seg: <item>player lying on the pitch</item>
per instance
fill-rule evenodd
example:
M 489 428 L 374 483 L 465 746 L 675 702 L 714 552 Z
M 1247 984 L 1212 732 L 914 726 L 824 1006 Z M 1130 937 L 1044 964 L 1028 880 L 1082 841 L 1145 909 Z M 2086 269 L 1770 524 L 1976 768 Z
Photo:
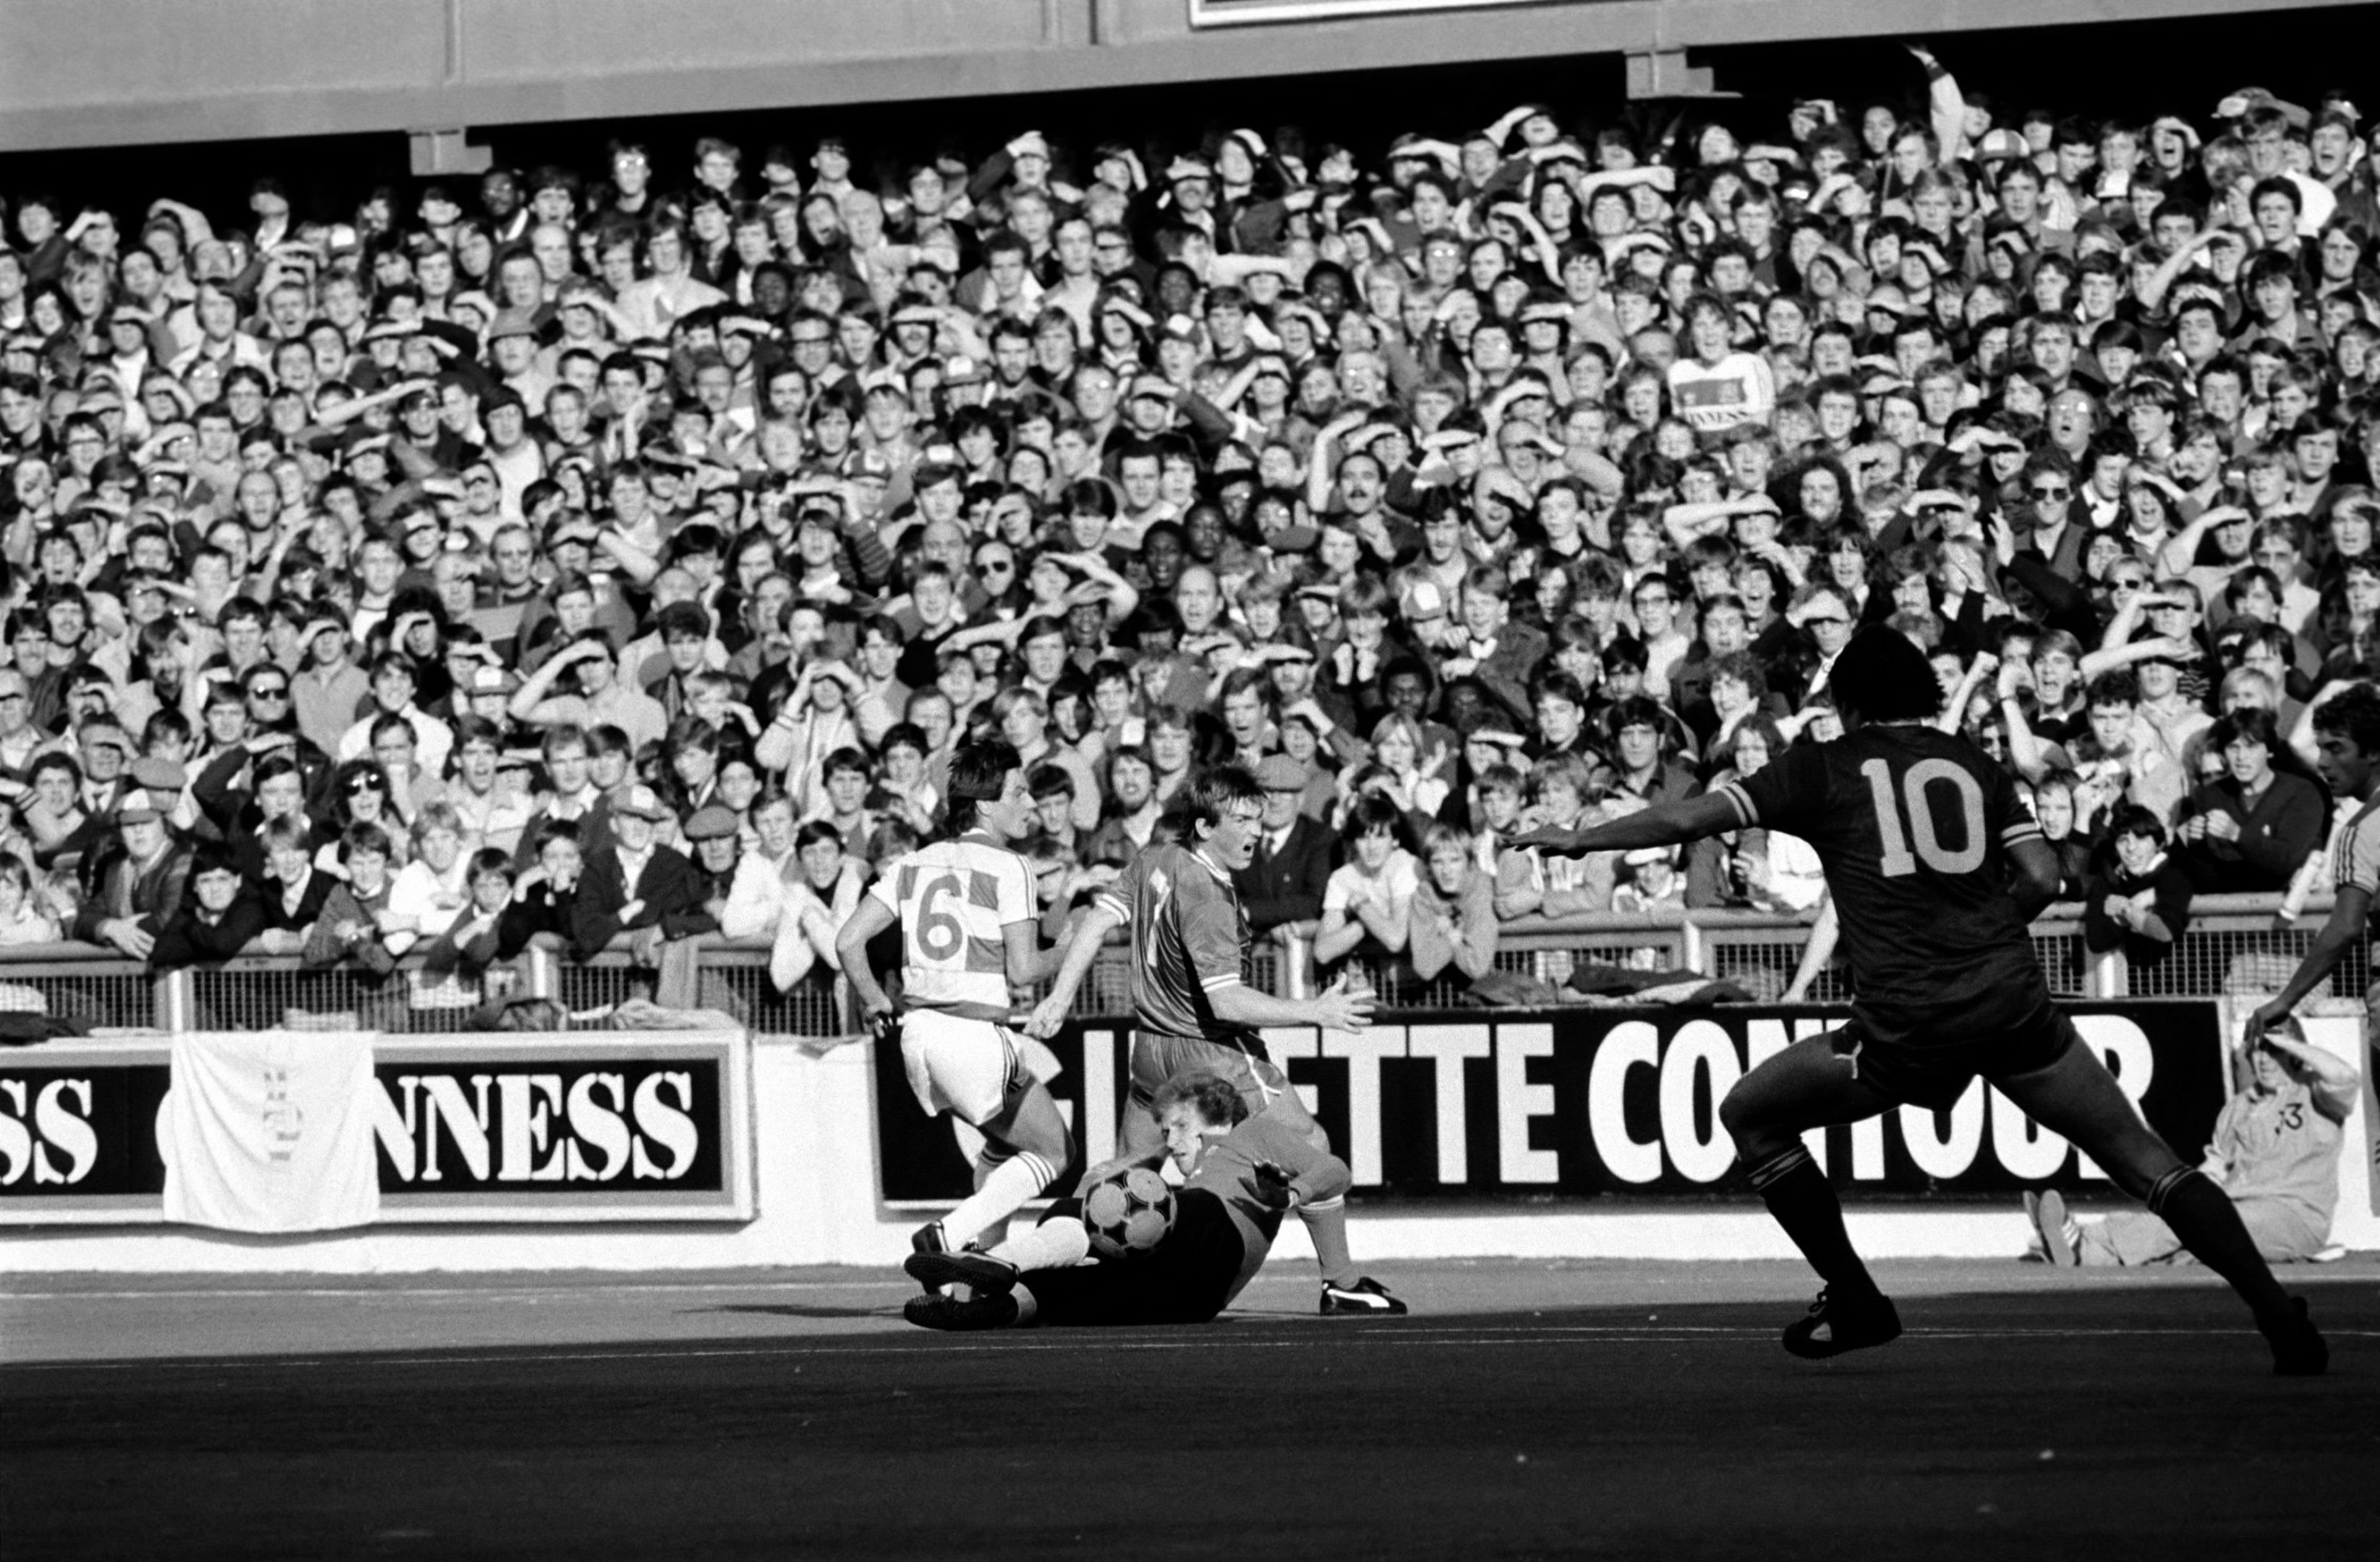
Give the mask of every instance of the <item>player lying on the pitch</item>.
M 2297 1021 L 2285 1018 L 2259 1035 L 2242 1035 L 2233 1059 L 2239 1088 L 2217 1118 L 2202 1171 L 2227 1193 L 2261 1253 L 2269 1263 L 2311 1259 L 2325 1246 L 2336 1206 L 2344 1122 L 2353 1108 L 2361 1076 L 2354 1065 L 2308 1043 Z M 2170 1226 L 2152 1212 L 2119 1211 L 2095 1221 L 2079 1222 L 2068 1215 L 2063 1197 L 2054 1190 L 2026 1199 L 2044 1256 L 2058 1265 L 2125 1265 L 2184 1261 L 2187 1250 Z
M 931 1289 L 962 1282 L 974 1291 L 966 1301 L 931 1291 L 908 1302 L 904 1314 L 914 1325 L 945 1331 L 1036 1326 L 1195 1323 L 1208 1321 L 1228 1305 L 1262 1266 L 1285 1213 L 1300 1204 L 1341 1197 L 1352 1180 L 1346 1165 L 1270 1114 L 1251 1118 L 1238 1087 L 1217 1072 L 1195 1072 L 1173 1076 L 1155 1092 L 1154 1109 L 1163 1133 L 1163 1146 L 1142 1156 L 1111 1161 L 1086 1173 L 1075 1198 L 1059 1201 L 1032 1231 L 985 1253 L 913 1253 L 905 1272 Z M 1170 1157 L 1184 1177 L 1171 1230 L 1149 1251 L 1088 1263 L 1090 1234 L 1082 1217 L 1081 1193 L 1129 1166 L 1154 1167 Z

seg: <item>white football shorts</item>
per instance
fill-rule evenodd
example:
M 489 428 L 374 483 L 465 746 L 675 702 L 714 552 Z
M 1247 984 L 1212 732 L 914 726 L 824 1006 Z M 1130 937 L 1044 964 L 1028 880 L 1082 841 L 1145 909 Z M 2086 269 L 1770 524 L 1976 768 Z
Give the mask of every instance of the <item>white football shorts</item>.
M 922 1109 L 930 1116 L 949 1112 L 973 1126 L 999 1116 L 1012 1098 L 1033 1080 L 1021 1037 L 1006 1026 L 927 1009 L 908 1010 L 901 1018 L 901 1047 L 907 1079 Z

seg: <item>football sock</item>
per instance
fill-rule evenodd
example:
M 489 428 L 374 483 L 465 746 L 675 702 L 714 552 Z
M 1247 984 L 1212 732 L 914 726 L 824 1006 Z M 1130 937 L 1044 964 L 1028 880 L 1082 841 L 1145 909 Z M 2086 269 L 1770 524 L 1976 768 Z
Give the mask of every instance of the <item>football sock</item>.
M 2163 1219 L 2196 1258 L 2223 1277 L 2259 1315 L 2286 1311 L 2289 1300 L 2256 1247 L 2228 1193 L 2192 1168 L 2181 1167 L 2167 1173 L 2150 1189 L 2146 1201 L 2149 1210 Z
M 990 1255 L 1009 1262 L 1022 1271 L 1070 1267 L 1080 1264 L 1089 1253 L 1089 1232 L 1079 1218 L 1046 1221 L 1020 1236 L 1014 1236 L 990 1250 Z
M 1055 1170 L 1045 1158 L 1032 1152 L 1016 1152 L 992 1168 L 977 1191 L 943 1218 L 944 1229 L 953 1242 L 964 1245 L 975 1240 L 986 1228 L 1005 1220 L 1016 1208 L 1046 1189 L 1055 1178 Z
M 1749 1170 L 1749 1179 L 1770 1212 L 1834 1294 L 1852 1299 L 1877 1294 L 1877 1288 L 1848 1238 L 1838 1196 L 1807 1151 L 1798 1144 L 1790 1150 Z
M 1298 1212 L 1315 1248 L 1321 1277 L 1328 1283 L 1345 1285 L 1360 1277 L 1349 1249 L 1343 1196 L 1300 1206 Z

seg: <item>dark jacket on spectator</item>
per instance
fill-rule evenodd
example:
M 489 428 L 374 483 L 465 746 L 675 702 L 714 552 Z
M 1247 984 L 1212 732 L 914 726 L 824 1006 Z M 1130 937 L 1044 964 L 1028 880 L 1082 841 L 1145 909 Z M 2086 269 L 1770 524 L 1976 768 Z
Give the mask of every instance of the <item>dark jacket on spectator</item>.
M 332 893 L 343 882 L 319 868 L 310 868 L 294 912 L 286 906 L 284 887 L 278 878 L 265 878 L 259 881 L 257 892 L 262 930 L 307 931 L 320 919 Z
M 1281 852 L 1273 854 L 1261 831 L 1249 866 L 1233 873 L 1233 882 L 1247 914 L 1251 932 L 1262 932 L 1284 924 L 1319 919 L 1326 884 L 1332 868 L 1333 844 L 1330 832 L 1318 821 L 1301 815 L 1292 825 Z
M 615 843 L 611 823 L 613 814 L 611 794 L 603 793 L 576 819 L 579 829 L 578 843 L 583 859 Z M 538 864 L 535 845 L 541 828 L 552 817 L 549 809 L 540 808 L 524 826 L 515 854 L 515 870 L 524 873 Z
M 2046 841 L 2057 857 L 2060 872 L 2060 883 L 2057 900 L 2079 902 L 2084 898 L 2093 870 L 2094 842 L 2080 834 L 2071 832 L 2062 839 Z
M 701 877 L 686 855 L 656 843 L 636 886 L 626 885 L 617 844 L 588 856 L 573 910 L 573 944 L 582 961 L 603 950 L 616 933 L 659 925 L 666 937 L 677 938 L 716 928 L 705 908 L 705 890 Z M 631 901 L 644 902 L 635 917 L 624 921 L 618 914 Z
M 79 912 L 72 931 L 73 938 L 89 942 L 100 942 L 99 925 L 110 919 L 131 918 L 154 936 L 182 906 L 192 857 L 189 847 L 171 839 L 164 851 L 144 868 L 120 854 L 102 869 L 92 891 Z
M 1473 675 L 1505 711 L 1524 728 L 1533 720 L 1534 708 L 1528 687 L 1529 682 L 1544 661 L 1549 644 L 1544 633 L 1521 623 L 1507 622 L 1498 634 L 1492 652 L 1474 669 Z
M 576 938 L 577 889 L 557 893 L 551 884 L 540 879 L 507 904 L 500 919 L 498 932 L 498 957 L 510 958 L 521 952 L 538 934 L 550 934 L 566 941 Z
M 150 959 L 153 968 L 175 969 L 195 964 L 219 963 L 237 955 L 264 927 L 264 914 L 254 894 L 245 885 L 219 917 L 212 917 L 193 902 L 167 921 L 158 936 Z
M 2187 874 L 2171 854 L 2167 854 L 2149 875 L 2135 877 L 2117 864 L 2103 867 L 2092 879 L 2085 896 L 2084 929 L 2086 948 L 2096 954 L 2120 946 L 2128 963 L 2138 968 L 2153 967 L 2165 960 L 2180 943 L 2188 926 L 2192 888 Z M 2163 941 L 2117 923 L 2105 910 L 2109 895 L 2131 898 L 2145 892 L 2154 896 L 2150 909 L 2170 935 Z
M 2238 839 L 2228 841 L 2207 838 L 2184 843 L 2178 855 L 2195 890 L 2200 893 L 2277 892 L 2284 890 L 2309 854 L 2320 845 L 2329 818 L 2327 802 L 2313 783 L 2289 772 L 2277 772 L 2252 805 L 2243 799 L 2239 785 L 2228 777 L 2202 785 L 2190 796 L 2183 817 L 2226 815 L 2240 826 Z
M 251 769 L 259 756 L 244 744 L 228 747 L 210 759 L 190 783 L 191 796 L 209 823 L 242 853 L 241 871 L 253 878 L 261 864 L 261 842 L 255 837 L 265 821 L 253 795 Z M 305 805 L 310 812 L 322 805 L 333 766 L 318 747 L 299 736 L 289 750 L 298 761 Z M 246 859 L 254 857 L 254 867 Z

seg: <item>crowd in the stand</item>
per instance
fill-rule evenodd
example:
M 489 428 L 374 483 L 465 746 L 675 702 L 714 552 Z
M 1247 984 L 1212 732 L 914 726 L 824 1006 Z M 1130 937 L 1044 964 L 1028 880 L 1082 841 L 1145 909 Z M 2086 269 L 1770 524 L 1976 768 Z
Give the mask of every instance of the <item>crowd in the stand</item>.
M 1269 799 L 1243 894 L 1258 937 L 1309 932 L 1319 962 L 1397 957 L 1459 980 L 1488 970 L 1500 924 L 1524 915 L 1730 905 L 1807 911 L 1824 890 L 1806 843 L 1754 830 L 1685 854 L 1541 861 L 1510 838 L 1685 794 L 1834 733 L 1828 668 L 1860 624 L 1888 623 L 1934 656 L 1951 723 L 2022 777 L 2099 942 L 2150 962 L 2181 932 L 2192 891 L 2301 889 L 2317 876 L 2332 810 L 2308 769 L 2310 706 L 2380 667 L 2379 159 L 2342 93 L 2300 106 L 2259 89 L 2143 123 L 1985 101 L 1917 49 L 1905 102 L 1798 103 L 1774 126 L 1525 104 L 1467 134 L 1351 150 L 1321 126 L 1235 131 L 1199 146 L 1056 145 L 1029 130 L 972 163 L 945 157 L 867 188 L 848 146 L 611 145 L 597 160 L 372 192 L 345 223 L 304 223 L 269 175 L 237 213 L 129 189 L 9 190 L 0 221 L 0 539 L 7 609 L 0 687 L 0 941 L 79 937 L 168 964 L 262 948 L 380 968 L 415 942 L 468 966 L 544 939 L 587 953 L 625 932 L 645 956 L 698 932 L 771 938 L 781 985 L 823 970 L 868 874 L 935 831 L 941 769 L 970 732 L 1014 745 L 1040 810 L 1028 841 L 1050 933 L 1154 837 L 1201 766 L 1246 763 Z

